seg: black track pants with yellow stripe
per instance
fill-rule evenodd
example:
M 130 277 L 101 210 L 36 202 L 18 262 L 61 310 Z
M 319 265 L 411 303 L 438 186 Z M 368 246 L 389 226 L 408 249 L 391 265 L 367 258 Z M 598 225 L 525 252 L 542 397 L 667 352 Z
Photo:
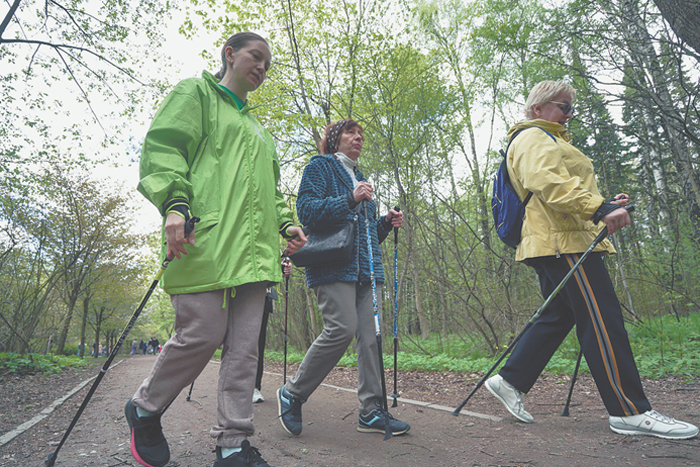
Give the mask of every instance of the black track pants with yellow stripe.
M 613 416 L 627 416 L 643 413 L 651 408 L 643 390 L 624 325 L 621 308 L 603 260 L 602 254 L 596 253 L 590 255 L 555 298 L 521 339 L 499 373 L 505 380 L 522 392 L 527 393 L 533 385 L 556 350 L 575 324 L 578 338 L 586 360 L 608 412 Z M 537 272 L 543 296 L 547 298 L 574 265 L 580 255 L 574 254 L 555 257 L 532 258 L 527 261 Z

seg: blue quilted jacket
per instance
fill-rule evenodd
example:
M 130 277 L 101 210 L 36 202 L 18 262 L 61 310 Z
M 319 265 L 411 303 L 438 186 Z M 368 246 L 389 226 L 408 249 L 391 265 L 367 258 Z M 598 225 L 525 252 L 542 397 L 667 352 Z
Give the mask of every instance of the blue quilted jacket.
M 297 204 L 297 214 L 302 224 L 312 228 L 318 224 L 327 224 L 344 220 L 351 220 L 356 212 L 348 207 L 347 195 L 352 192 L 352 180 L 342 164 L 331 155 L 317 155 L 312 157 L 304 172 L 298 193 Z M 318 285 L 340 281 L 366 281 L 371 280 L 368 250 L 367 233 L 363 208 L 360 208 L 355 228 L 355 252 L 348 264 L 322 267 L 306 267 L 307 286 L 312 287 Z M 376 282 L 384 283 L 384 273 L 379 245 L 387 236 L 391 229 L 385 225 L 384 217 L 377 219 L 376 212 L 376 203 L 373 199 L 368 205 L 368 212 Z M 356 177 L 360 181 L 367 181 L 359 170 Z

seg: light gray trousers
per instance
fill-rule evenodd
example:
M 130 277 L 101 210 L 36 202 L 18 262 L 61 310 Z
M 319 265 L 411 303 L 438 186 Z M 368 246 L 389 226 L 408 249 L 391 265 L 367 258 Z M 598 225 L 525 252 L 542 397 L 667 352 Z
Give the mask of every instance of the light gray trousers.
M 334 282 L 313 287 L 324 322 L 324 328 L 307 352 L 295 376 L 286 383 L 287 391 L 305 402 L 342 357 L 354 337 L 356 338 L 358 366 L 358 397 L 361 404 L 360 412 L 365 415 L 377 408 L 381 408 L 382 394 L 374 319 L 372 285 L 368 282 Z M 381 295 L 378 295 L 378 309 L 381 317 Z
M 165 345 L 150 372 L 133 397 L 133 403 L 144 410 L 154 413 L 164 410 L 179 393 L 197 378 L 217 349 L 223 344 L 217 391 L 217 425 L 212 428 L 210 433 L 219 446 L 232 448 L 239 447 L 243 441 L 254 433 L 252 397 L 257 367 L 258 351 L 258 340 L 262 319 L 267 282 L 258 282 L 227 289 L 198 293 L 172 295 L 171 300 L 175 310 L 175 333 Z

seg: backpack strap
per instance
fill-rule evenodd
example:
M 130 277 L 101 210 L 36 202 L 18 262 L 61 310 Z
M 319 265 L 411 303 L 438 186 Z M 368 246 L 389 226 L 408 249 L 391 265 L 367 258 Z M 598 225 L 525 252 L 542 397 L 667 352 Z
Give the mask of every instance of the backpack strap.
M 502 149 L 499 151 L 505 160 L 507 159 L 507 153 L 510 146 L 514 139 L 522 132 L 528 129 L 533 128 L 538 128 L 544 132 L 551 137 L 556 144 L 556 138 L 549 132 L 543 128 L 538 126 L 533 126 L 519 130 L 513 135 L 509 141 L 505 151 Z M 522 203 L 523 207 L 527 205 L 533 194 L 533 193 L 528 191 L 528 193 Z M 505 168 L 504 177 L 507 177 L 507 182 L 512 186 L 509 175 L 507 171 L 507 165 Z

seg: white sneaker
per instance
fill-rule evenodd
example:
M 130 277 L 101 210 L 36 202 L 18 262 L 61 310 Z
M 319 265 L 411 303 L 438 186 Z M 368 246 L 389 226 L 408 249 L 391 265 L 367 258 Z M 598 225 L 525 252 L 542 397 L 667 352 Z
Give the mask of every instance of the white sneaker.
M 534 419 L 524 408 L 522 401 L 522 393 L 505 381 L 501 376 L 497 374 L 488 379 L 485 384 L 486 388 L 497 398 L 502 402 L 509 412 L 519 420 L 525 423 L 533 423 Z
M 609 421 L 610 427 L 613 432 L 626 435 L 648 435 L 666 439 L 672 439 L 676 440 L 693 438 L 698 435 L 699 428 L 689 423 L 679 421 L 663 415 L 653 410 L 640 414 L 632 416 L 622 417 L 610 416 Z
M 253 403 L 260 403 L 265 401 L 264 397 L 263 396 L 260 391 L 256 388 L 255 387 L 252 399 Z

